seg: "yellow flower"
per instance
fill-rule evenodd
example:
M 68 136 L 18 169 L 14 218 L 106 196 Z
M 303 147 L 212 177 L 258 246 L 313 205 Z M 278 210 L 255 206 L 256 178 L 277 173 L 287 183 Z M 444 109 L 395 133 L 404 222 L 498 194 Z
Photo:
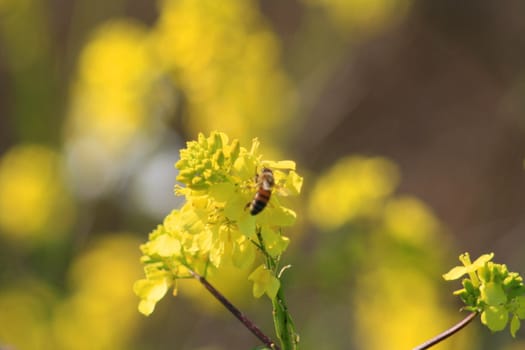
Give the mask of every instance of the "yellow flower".
M 251 273 L 248 279 L 253 282 L 253 293 L 254 297 L 258 298 L 266 293 L 271 300 L 274 300 L 280 287 L 280 281 L 274 276 L 272 272 L 267 269 L 264 265 L 260 265 L 256 270 Z
M 72 206 L 61 170 L 61 164 L 59 156 L 53 150 L 37 145 L 25 145 L 15 147 L 6 153 L 0 160 L 0 231 L 12 237 L 23 238 L 53 239 L 65 233 L 73 218 Z

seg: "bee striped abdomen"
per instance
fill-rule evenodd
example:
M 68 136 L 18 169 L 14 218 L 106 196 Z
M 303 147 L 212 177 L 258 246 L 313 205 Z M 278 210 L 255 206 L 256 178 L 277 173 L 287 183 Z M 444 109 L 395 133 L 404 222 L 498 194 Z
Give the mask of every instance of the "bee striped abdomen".
M 250 205 L 250 213 L 251 215 L 255 215 L 261 212 L 266 206 L 269 200 L 271 195 L 271 191 L 260 188 L 257 192 L 253 200 Z
M 261 212 L 265 208 L 267 204 L 270 199 L 272 188 L 274 185 L 274 179 L 272 170 L 268 168 L 263 168 L 260 174 L 256 175 L 257 191 L 252 201 L 247 204 L 247 208 L 249 205 L 250 214 L 255 215 Z

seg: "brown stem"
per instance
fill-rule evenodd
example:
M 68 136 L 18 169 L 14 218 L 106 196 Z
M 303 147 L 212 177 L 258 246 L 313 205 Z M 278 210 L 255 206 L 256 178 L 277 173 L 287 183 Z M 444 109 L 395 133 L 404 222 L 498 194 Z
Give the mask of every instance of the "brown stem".
M 224 306 L 242 323 L 259 339 L 268 347 L 274 350 L 280 350 L 280 347 L 272 340 L 267 336 L 251 321 L 238 309 L 228 300 L 214 287 L 202 276 L 195 272 L 190 270 L 193 276 Z
M 457 332 L 463 328 L 473 320 L 477 316 L 478 312 L 473 312 L 470 314 L 460 322 L 454 326 L 448 329 L 442 333 L 420 345 L 412 349 L 414 350 L 421 350 L 428 349 L 433 346 L 449 337 Z

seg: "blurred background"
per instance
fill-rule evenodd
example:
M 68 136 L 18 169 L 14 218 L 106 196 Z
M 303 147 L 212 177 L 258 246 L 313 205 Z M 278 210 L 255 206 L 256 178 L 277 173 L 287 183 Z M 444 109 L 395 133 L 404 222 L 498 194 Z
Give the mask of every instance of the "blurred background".
M 491 251 L 513 271 L 525 272 L 525 216 L 525 115 L 525 3 L 519 1 L 303 0 L 281 1 L 114 0 L 0 0 L 0 349 L 250 349 L 259 342 L 192 280 L 181 284 L 179 297 L 166 297 L 148 319 L 137 312 L 138 298 L 132 293 L 132 282 L 142 277 L 139 246 L 171 210 L 181 204 L 173 194 L 179 149 L 200 132 L 223 131 L 247 147 L 252 138 L 259 137 L 266 159 L 295 159 L 305 180 L 303 194 L 291 206 L 298 212 L 299 224 L 285 233 L 292 241 L 283 262 L 294 265 L 285 275 L 286 293 L 304 349 L 410 349 L 465 317 L 451 292 L 461 286 L 443 281 L 440 276 L 458 263 L 457 256 L 467 250 L 474 257 Z M 217 287 L 273 338 L 270 305 L 267 299 L 253 300 L 248 281 L 227 270 L 217 282 Z M 523 330 L 514 341 L 507 331 L 492 335 L 477 322 L 435 349 L 524 349 Z

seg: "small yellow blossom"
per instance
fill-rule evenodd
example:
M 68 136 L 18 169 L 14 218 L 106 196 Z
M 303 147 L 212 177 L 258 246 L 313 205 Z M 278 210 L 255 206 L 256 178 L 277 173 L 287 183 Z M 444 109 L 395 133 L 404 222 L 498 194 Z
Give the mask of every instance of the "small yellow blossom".
M 267 269 L 264 265 L 260 265 L 248 278 L 249 280 L 254 282 L 253 287 L 253 293 L 254 297 L 258 298 L 266 293 L 270 299 L 274 300 L 280 287 L 280 281 L 274 276 L 272 272 Z

